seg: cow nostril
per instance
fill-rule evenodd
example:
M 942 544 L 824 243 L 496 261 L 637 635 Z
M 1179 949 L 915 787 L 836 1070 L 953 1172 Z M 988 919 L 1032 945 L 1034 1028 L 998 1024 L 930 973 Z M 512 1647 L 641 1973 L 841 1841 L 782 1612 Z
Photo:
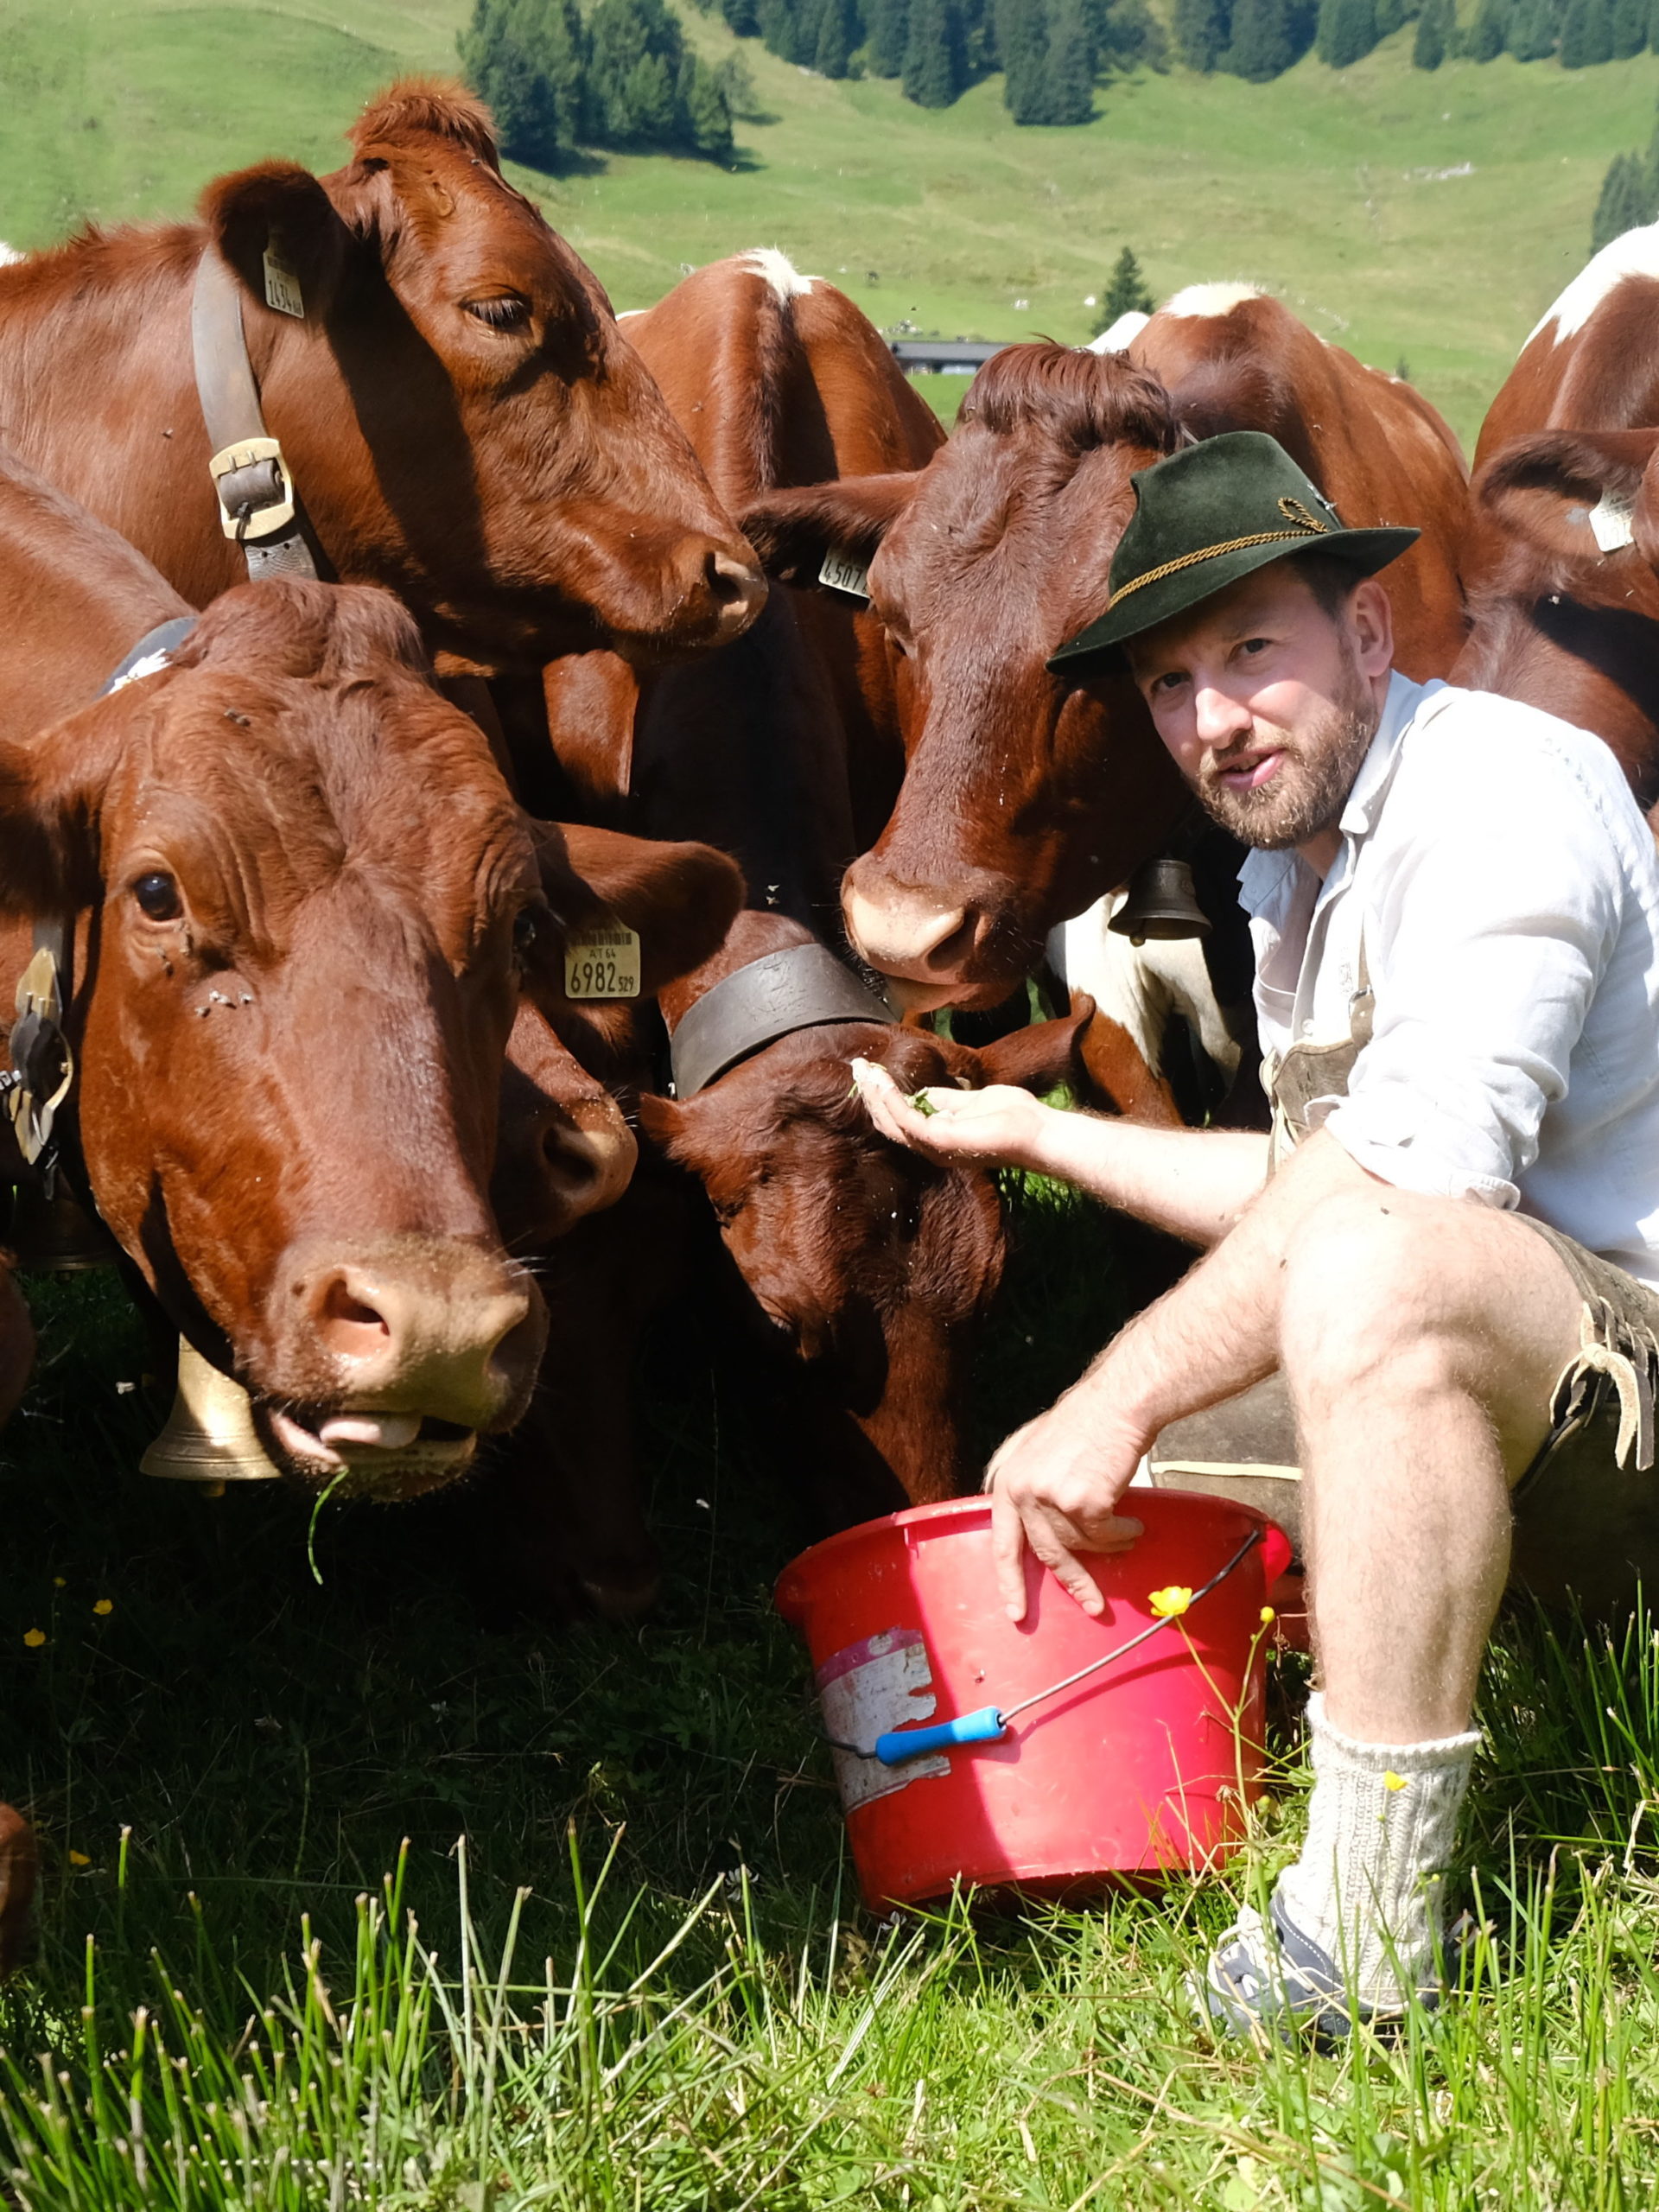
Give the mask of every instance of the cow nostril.
M 555 1188 L 568 1194 L 582 1191 L 594 1181 L 599 1171 L 599 1164 L 588 1148 L 578 1143 L 573 1143 L 569 1130 L 555 1123 L 545 1130 L 541 1141 L 544 1169 Z
M 361 1358 L 381 1351 L 393 1334 L 389 1322 L 376 1307 L 356 1294 L 346 1278 L 337 1275 L 329 1280 L 319 1305 L 317 1323 L 320 1334 L 331 1351 L 343 1357 Z
M 753 562 L 741 560 L 721 550 L 711 550 L 705 561 L 704 576 L 710 594 L 717 606 L 758 606 L 765 597 L 765 579 Z

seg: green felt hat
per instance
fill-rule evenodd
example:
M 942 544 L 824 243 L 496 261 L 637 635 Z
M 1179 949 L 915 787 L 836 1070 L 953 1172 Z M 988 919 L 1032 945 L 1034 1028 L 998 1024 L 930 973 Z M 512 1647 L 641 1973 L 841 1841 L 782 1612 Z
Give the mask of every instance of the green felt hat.
M 1079 663 L 1100 657 L 1287 555 L 1314 550 L 1350 563 L 1359 575 L 1371 575 L 1408 549 L 1421 533 L 1408 527 L 1345 528 L 1336 511 L 1274 438 L 1260 431 L 1237 431 L 1212 436 L 1132 475 L 1137 505 L 1111 563 L 1108 610 L 1055 653 L 1047 666 L 1057 671 L 1077 675 Z

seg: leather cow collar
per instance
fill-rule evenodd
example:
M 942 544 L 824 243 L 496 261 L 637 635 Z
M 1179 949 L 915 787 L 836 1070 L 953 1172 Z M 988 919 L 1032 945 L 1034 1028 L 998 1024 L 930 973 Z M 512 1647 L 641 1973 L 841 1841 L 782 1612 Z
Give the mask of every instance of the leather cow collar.
M 899 1017 L 826 947 L 815 943 L 783 949 L 744 965 L 703 993 L 682 1017 L 671 1039 L 671 1062 L 675 1096 L 683 1101 L 700 1091 L 743 1058 L 779 1038 L 810 1027 L 854 1022 L 894 1024 Z
M 280 575 L 315 580 L 318 575 L 280 444 L 267 433 L 247 351 L 238 280 L 214 245 L 207 245 L 198 265 L 192 297 L 191 333 L 195 380 L 204 421 L 214 449 L 210 463 L 224 533 L 241 548 L 251 582 Z

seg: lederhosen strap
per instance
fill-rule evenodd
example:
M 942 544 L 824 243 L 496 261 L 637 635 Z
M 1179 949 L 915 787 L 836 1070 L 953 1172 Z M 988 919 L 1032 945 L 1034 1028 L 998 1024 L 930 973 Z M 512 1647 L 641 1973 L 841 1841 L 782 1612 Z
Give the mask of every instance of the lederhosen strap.
M 1274 1173 L 1310 1130 L 1309 1115 L 1315 1102 L 1345 1097 L 1355 1065 L 1373 1036 L 1376 997 L 1370 982 L 1365 943 L 1362 933 L 1357 962 L 1357 986 L 1349 1001 L 1349 1034 L 1346 1039 L 1325 1044 L 1295 1042 L 1282 1057 L 1269 1052 L 1263 1063 L 1262 1079 L 1273 1109 L 1268 1173 Z

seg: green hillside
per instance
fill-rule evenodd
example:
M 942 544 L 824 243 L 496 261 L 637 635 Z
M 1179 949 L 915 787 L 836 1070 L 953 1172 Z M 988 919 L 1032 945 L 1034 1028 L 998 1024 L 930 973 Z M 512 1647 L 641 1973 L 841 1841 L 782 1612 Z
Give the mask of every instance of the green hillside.
M 1015 130 L 991 80 L 944 112 L 910 106 L 888 81 L 831 82 L 792 68 L 745 41 L 766 120 L 741 122 L 733 172 L 685 160 L 612 156 L 561 180 L 519 173 L 626 307 L 648 303 L 688 265 L 763 242 L 842 283 L 879 324 L 985 336 L 1084 338 L 1113 254 L 1131 241 L 1160 292 L 1202 277 L 1247 277 L 1271 285 L 1325 334 L 1391 371 L 1402 363 L 1468 439 L 1537 315 L 1586 257 L 1591 212 L 1610 155 L 1646 143 L 1659 86 L 1659 56 L 1569 73 L 1552 64 L 1451 63 L 1432 75 L 1408 67 L 1407 32 L 1352 69 L 1336 74 L 1312 58 L 1266 86 L 1174 71 L 1105 89 L 1094 125 L 1074 130 Z M 136 0 L 111 8 L 9 0 L 0 53 L 0 236 L 35 245 L 86 216 L 115 220 L 183 210 L 213 173 L 276 151 L 330 166 L 355 105 L 398 69 L 449 69 L 466 0 L 295 0 L 204 7 Z M 691 16 L 692 35 L 716 59 L 734 44 L 719 21 Z M 949 410 L 962 385 L 939 378 L 934 391 Z

